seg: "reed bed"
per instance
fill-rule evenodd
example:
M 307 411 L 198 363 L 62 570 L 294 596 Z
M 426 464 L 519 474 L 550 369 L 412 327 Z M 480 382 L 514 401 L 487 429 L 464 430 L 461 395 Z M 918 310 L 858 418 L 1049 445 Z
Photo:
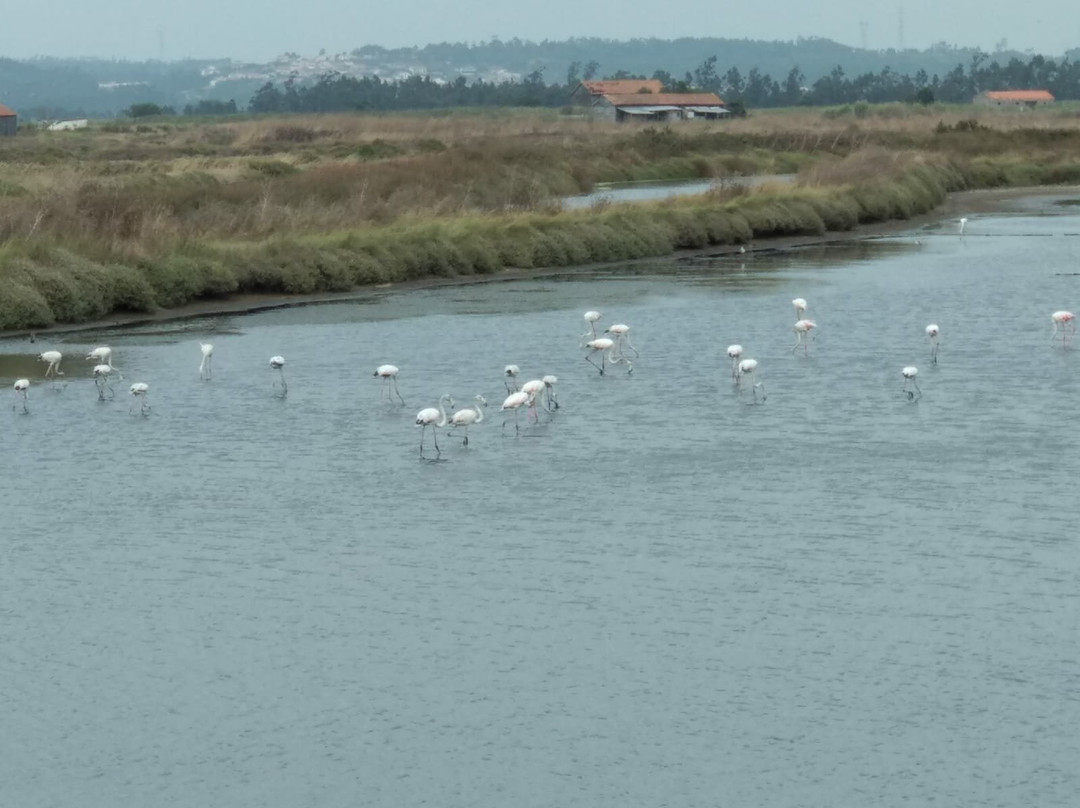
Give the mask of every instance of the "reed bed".
M 749 119 L 673 127 L 627 127 L 544 113 L 279 117 L 188 125 L 164 122 L 16 138 L 0 145 L 0 329 L 18 329 L 87 321 L 120 311 L 142 312 L 246 292 L 301 294 L 434 276 L 488 274 L 506 267 L 566 266 L 638 258 L 775 236 L 849 229 L 861 222 L 908 217 L 932 209 L 950 190 L 1080 180 L 1080 117 L 1065 111 L 1005 115 L 983 110 L 884 106 L 865 112 L 798 110 L 755 115 Z M 553 200 L 609 181 L 716 177 L 799 172 L 797 187 L 726 188 L 692 199 L 564 213 Z

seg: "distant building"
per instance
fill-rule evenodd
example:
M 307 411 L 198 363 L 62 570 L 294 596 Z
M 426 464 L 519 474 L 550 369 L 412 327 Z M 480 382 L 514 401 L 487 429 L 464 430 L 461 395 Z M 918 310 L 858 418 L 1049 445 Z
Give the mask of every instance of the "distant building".
M 1052 103 L 1055 99 L 1051 93 L 1045 90 L 1008 90 L 1006 91 L 987 91 L 978 95 L 974 99 L 974 103 L 979 105 L 1024 107 L 1031 108 L 1041 104 Z
M 17 131 L 17 114 L 11 109 L 0 103 L 0 137 L 5 136 L 15 136 Z
M 663 90 L 662 82 L 658 80 L 635 80 L 593 80 L 580 82 L 571 95 L 571 100 L 573 104 L 581 106 L 591 106 L 605 94 L 621 94 L 625 95 L 640 93 L 660 94 Z
M 695 118 L 716 119 L 727 117 L 730 113 L 723 105 L 723 101 L 713 93 L 635 93 L 630 95 L 616 94 L 603 94 L 592 107 L 593 116 L 619 122 L 630 120 L 657 121 L 687 120 Z

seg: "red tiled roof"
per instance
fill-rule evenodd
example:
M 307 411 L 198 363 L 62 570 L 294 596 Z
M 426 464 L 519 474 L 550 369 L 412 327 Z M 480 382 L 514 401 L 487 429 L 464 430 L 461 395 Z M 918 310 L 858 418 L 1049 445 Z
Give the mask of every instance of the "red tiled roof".
M 1049 92 L 1045 90 L 1019 90 L 1015 91 L 987 91 L 986 95 L 989 100 L 996 101 L 1011 101 L 1024 102 L 1047 101 L 1055 101 L 1054 96 Z
M 2 104 L 0 104 L 0 117 L 11 117 L 16 116 L 16 112 Z
M 624 94 L 632 94 L 637 93 L 644 89 L 650 93 L 657 94 L 662 92 L 663 86 L 661 80 L 589 80 L 581 83 L 590 94 L 597 95 L 603 95 L 611 93 Z
M 722 100 L 714 93 L 672 93 L 636 94 L 604 94 L 604 99 L 615 106 L 718 106 L 723 104 Z

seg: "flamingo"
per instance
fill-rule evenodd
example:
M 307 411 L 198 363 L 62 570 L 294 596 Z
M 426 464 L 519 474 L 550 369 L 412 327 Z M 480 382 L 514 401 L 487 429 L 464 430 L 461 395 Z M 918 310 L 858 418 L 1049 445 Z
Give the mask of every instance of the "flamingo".
M 148 384 L 140 382 L 131 385 L 130 390 L 130 394 L 134 397 L 139 399 L 141 403 L 140 413 L 146 415 L 150 408 L 147 402 Z M 129 414 L 134 405 L 134 401 L 129 408 Z
M 748 376 L 752 379 L 756 378 L 756 371 L 758 364 L 757 360 L 750 358 L 741 361 L 739 364 L 738 389 L 740 393 L 742 389 L 742 376 Z M 757 391 L 760 386 L 762 395 L 762 403 L 766 398 L 766 390 L 763 382 L 758 381 L 751 384 L 755 402 L 757 401 Z
M 604 337 L 600 337 L 585 343 L 585 347 L 589 349 L 589 353 L 585 356 L 585 360 L 599 369 L 600 375 L 603 375 L 605 370 L 605 357 L 613 363 L 617 361 L 614 355 L 613 349 L 615 344 L 614 340 Z M 602 363 L 598 367 L 589 357 L 600 351 Z
M 808 336 L 812 329 L 816 328 L 816 323 L 807 319 L 799 319 L 792 328 L 796 332 L 797 340 L 791 352 L 795 353 L 801 344 L 804 349 L 804 355 L 808 355 Z
M 545 392 L 546 388 L 544 381 L 540 379 L 531 380 L 522 385 L 521 390 L 529 396 L 528 407 L 528 412 L 536 423 L 539 423 L 539 419 L 537 407 L 539 397 Z
M 805 299 L 801 298 L 796 298 L 791 300 L 796 312 L 797 320 L 801 320 L 807 308 L 807 303 Z
M 554 387 L 558 380 L 556 376 L 552 375 L 546 375 L 542 377 L 545 387 L 545 408 L 549 412 L 559 408 L 558 402 Z
M 1051 315 L 1053 326 L 1052 340 L 1056 335 L 1060 327 L 1062 337 L 1062 346 L 1066 347 L 1066 337 L 1074 335 L 1076 330 L 1075 315 L 1069 311 L 1062 310 L 1056 311 Z
M 738 344 L 734 344 L 727 347 L 727 354 L 731 361 L 731 371 L 732 379 L 738 381 L 738 364 L 743 352 L 743 347 Z
M 13 386 L 14 394 L 14 398 L 18 399 L 21 393 L 24 414 L 29 413 L 27 399 L 30 383 L 28 379 L 23 378 L 15 381 Z M 17 406 L 13 400 L 12 408 L 13 412 Z
M 504 383 L 508 394 L 516 392 L 518 388 L 516 380 L 521 368 L 514 364 L 505 365 L 504 372 Z
M 520 407 L 527 404 L 531 405 L 530 395 L 522 391 L 515 391 L 508 396 L 504 401 L 501 408 L 502 411 L 512 410 L 514 412 L 515 428 L 515 433 L 519 432 L 518 418 L 517 414 Z M 502 428 L 504 429 L 510 418 L 507 418 L 503 423 Z
M 597 338 L 596 327 L 595 323 L 601 319 L 602 319 L 602 315 L 599 311 L 591 310 L 584 313 L 584 318 L 590 329 L 582 335 L 582 340 L 586 340 L 591 336 L 593 340 Z
M 99 363 L 95 367 L 94 372 L 97 376 L 97 368 L 103 365 L 108 366 L 111 372 L 117 372 L 119 378 L 123 378 L 115 367 L 112 366 L 111 361 L 112 349 L 107 346 L 101 346 L 93 349 L 86 355 L 85 360 L 95 360 Z
M 211 343 L 200 343 L 201 354 L 202 356 L 199 371 L 200 379 L 209 380 L 212 378 L 212 359 L 214 347 Z
M 446 426 L 448 422 L 445 407 L 446 402 L 453 407 L 453 400 L 451 394 L 445 394 L 439 398 L 439 408 L 428 407 L 419 411 L 416 417 L 416 424 L 422 427 L 420 446 L 420 456 L 423 457 L 424 437 L 428 426 L 433 426 L 433 438 L 437 454 L 441 454 L 437 441 L 437 429 Z
M 904 381 L 903 391 L 907 394 L 909 400 L 914 400 L 917 392 L 919 398 L 921 398 L 921 390 L 917 383 L 918 368 L 914 366 L 905 366 L 901 371 Z M 914 387 L 914 391 L 908 389 L 909 381 Z
M 964 234 L 964 230 L 968 220 L 966 217 L 961 217 L 958 222 L 959 226 L 959 230 L 958 234 L 962 236 Z
M 99 364 L 94 367 L 93 372 L 95 382 L 99 395 L 99 401 L 105 401 L 105 390 L 109 390 L 109 397 L 114 399 L 115 393 L 109 381 L 109 377 L 115 369 L 109 364 Z
M 931 348 L 931 355 L 932 363 L 936 365 L 937 361 L 939 344 L 938 340 L 939 334 L 939 326 L 936 324 L 928 324 L 925 329 L 925 333 L 929 341 Z
M 474 399 L 475 404 L 471 407 L 467 407 L 454 412 L 450 419 L 450 425 L 452 430 L 461 429 L 464 433 L 463 445 L 467 446 L 469 441 L 468 436 L 468 427 L 483 422 L 483 408 L 487 403 L 486 399 L 481 395 L 477 395 Z
M 605 333 L 613 335 L 616 343 L 616 353 L 621 357 L 625 357 L 624 348 L 628 348 L 635 352 L 635 358 L 639 357 L 639 353 L 629 341 L 629 326 L 622 324 L 615 324 L 605 330 Z
M 55 382 L 56 377 L 65 375 L 59 369 L 62 358 L 62 354 L 58 351 L 54 350 L 50 350 L 39 355 L 38 360 L 47 362 L 48 366 L 45 373 L 45 378 L 50 379 Z
M 388 402 L 392 403 L 393 394 L 396 394 L 399 399 L 401 407 L 406 405 L 397 387 L 396 379 L 399 371 L 398 367 L 391 364 L 384 364 L 377 367 L 373 375 L 382 379 L 382 383 L 380 391 L 380 401 L 382 401 L 385 393 Z
M 287 384 L 283 372 L 283 368 L 286 360 L 280 355 L 275 355 L 270 358 L 269 363 L 270 368 L 278 371 L 280 380 L 281 390 L 281 397 L 284 398 L 287 394 Z M 277 387 L 276 381 L 273 386 Z

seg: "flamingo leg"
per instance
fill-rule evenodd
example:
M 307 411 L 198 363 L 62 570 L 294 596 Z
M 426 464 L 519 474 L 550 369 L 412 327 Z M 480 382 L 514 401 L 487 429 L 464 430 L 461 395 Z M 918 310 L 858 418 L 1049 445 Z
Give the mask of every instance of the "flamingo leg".
M 426 430 L 426 423 L 422 427 L 420 446 L 419 452 L 421 457 L 423 457 L 424 438 Z
M 393 393 L 396 393 L 400 402 L 401 406 L 405 406 L 405 403 L 397 387 L 396 378 L 392 378 L 392 389 Z M 390 399 L 392 402 L 392 397 Z
M 591 364 L 599 370 L 600 375 L 604 375 L 604 370 L 603 363 L 601 366 L 597 366 L 595 362 L 591 360 L 590 356 L 593 354 L 591 353 L 586 355 L 585 360 Z M 602 364 L 603 362 L 603 353 L 602 355 Z

